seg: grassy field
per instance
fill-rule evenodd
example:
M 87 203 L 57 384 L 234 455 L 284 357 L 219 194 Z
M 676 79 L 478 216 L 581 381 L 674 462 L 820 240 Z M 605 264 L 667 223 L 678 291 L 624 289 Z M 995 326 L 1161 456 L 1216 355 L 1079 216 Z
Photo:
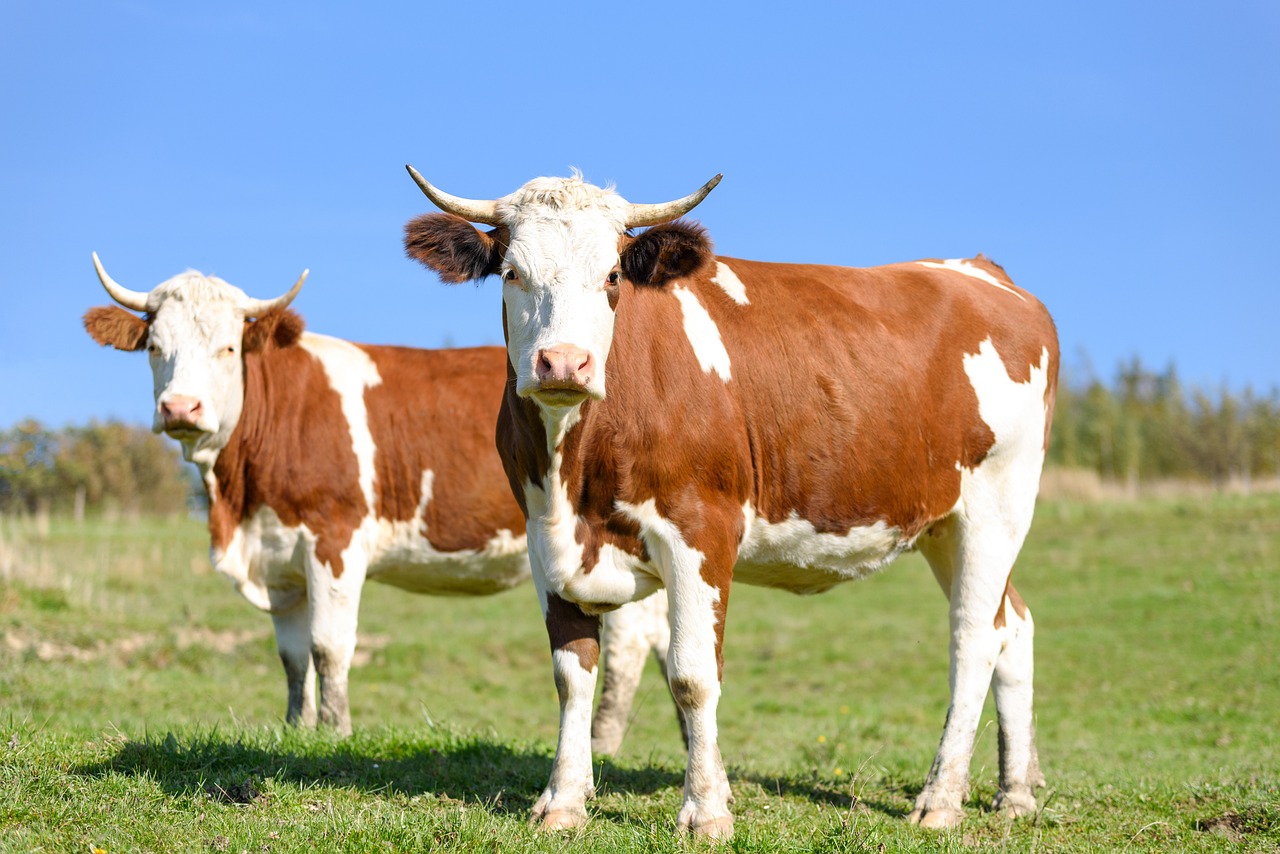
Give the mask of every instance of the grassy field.
M 476 601 L 429 599 L 369 585 L 362 610 L 361 648 L 352 679 L 353 738 L 283 729 L 285 690 L 268 618 L 243 602 L 207 567 L 205 532 L 194 522 L 0 523 L 0 851 L 555 851 L 669 851 L 703 848 L 674 834 L 684 760 L 674 713 L 654 666 L 646 673 L 628 739 L 617 759 L 597 762 L 598 794 L 588 828 L 552 837 L 528 829 L 525 816 L 548 774 L 557 716 L 548 649 L 530 587 Z M 989 703 L 974 761 L 971 816 L 959 830 L 936 835 L 904 821 L 936 749 L 947 702 L 946 605 L 923 561 L 913 555 L 871 580 L 808 599 L 738 586 L 729 619 L 720 741 L 736 796 L 734 851 L 957 851 L 975 848 L 1057 851 L 1280 850 L 1280 495 L 1251 497 L 1043 506 L 1015 577 L 1037 621 L 1037 704 L 1040 751 L 1049 783 L 1037 818 L 1010 824 L 984 809 L 996 789 L 996 740 Z

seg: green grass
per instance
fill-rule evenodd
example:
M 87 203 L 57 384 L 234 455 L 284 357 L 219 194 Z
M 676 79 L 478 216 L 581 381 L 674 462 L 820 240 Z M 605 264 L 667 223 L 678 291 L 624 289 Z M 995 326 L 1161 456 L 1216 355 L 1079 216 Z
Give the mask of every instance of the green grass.
M 528 829 L 525 816 L 549 773 L 557 716 L 547 644 L 530 587 L 477 600 L 418 598 L 372 584 L 365 589 L 359 665 L 352 673 L 353 738 L 283 729 L 284 685 L 268 618 L 243 602 L 207 565 L 205 531 L 192 522 L 53 523 L 0 523 L 0 851 L 518 851 L 671 851 L 703 848 L 674 834 L 684 760 L 671 703 L 651 665 L 620 757 L 597 763 L 598 791 L 587 828 L 553 837 Z M 913 555 L 871 580 L 807 599 L 740 586 L 732 592 L 719 736 L 736 797 L 734 851 L 959 851 L 973 848 L 1056 851 L 1280 851 L 1280 580 L 1280 495 L 1242 498 L 1042 507 L 1015 578 L 1037 622 L 1037 727 L 1048 784 L 1039 817 L 1010 824 L 983 808 L 996 790 L 996 743 L 990 703 L 975 752 L 970 817 L 959 830 L 937 835 L 904 822 L 937 745 L 948 698 L 945 602 L 923 562 Z

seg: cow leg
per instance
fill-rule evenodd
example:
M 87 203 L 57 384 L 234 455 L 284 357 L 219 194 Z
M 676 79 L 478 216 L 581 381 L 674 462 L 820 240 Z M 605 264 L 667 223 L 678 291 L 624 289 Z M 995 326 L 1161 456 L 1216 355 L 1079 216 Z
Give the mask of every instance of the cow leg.
M 315 686 L 315 671 L 312 664 L 310 632 L 310 617 L 308 603 L 304 599 L 284 613 L 272 613 L 278 653 L 286 674 L 288 690 L 288 706 L 285 721 L 290 725 L 315 726 L 317 718 Z
M 997 709 L 1000 771 L 1000 788 L 992 807 L 1014 817 L 1035 813 L 1037 803 L 1032 788 L 1045 785 L 1045 780 L 1040 770 L 1035 742 L 1033 712 L 1033 647 L 1034 625 L 1030 612 L 1010 582 L 995 620 L 1001 639 L 1001 653 L 996 663 L 992 685 Z
M 365 573 L 362 565 L 349 557 L 340 577 L 334 578 L 329 566 L 314 559 L 308 562 L 308 597 L 311 615 L 310 633 L 312 658 L 319 678 L 319 724 L 336 729 L 340 735 L 350 735 L 352 731 L 348 695 L 348 676 L 356 644 L 359 603 Z
M 666 679 L 670 631 L 666 592 L 661 589 L 645 599 L 624 605 L 615 611 L 605 614 L 602 621 L 604 662 L 602 695 L 592 723 L 592 753 L 612 755 L 619 749 L 628 725 L 635 694 L 641 679 L 647 654 L 652 649 Z M 682 737 L 687 746 L 687 731 L 682 712 L 677 705 Z
M 953 827 L 963 819 L 962 803 L 968 793 L 970 761 L 982 707 L 1007 638 L 993 618 L 1002 607 L 1009 574 L 1026 529 L 1015 537 L 1008 527 L 994 523 L 983 526 L 954 515 L 930 530 L 918 543 L 950 601 L 950 671 L 951 703 L 936 757 L 909 819 L 925 827 Z M 1010 660 L 1009 674 L 1018 671 L 1029 680 L 1030 643 L 1019 645 Z M 1009 785 L 1025 784 L 1026 767 L 1023 763 L 1020 780 L 1008 779 Z M 1010 737 L 1023 738 L 1018 724 L 1011 724 Z M 1029 658 L 1023 667 L 1014 663 L 1018 652 Z M 1030 694 L 1026 691 L 1025 710 L 1030 713 Z M 1005 695 L 1014 705 L 1012 691 Z
M 535 566 L 535 582 L 538 586 L 552 651 L 553 671 L 560 707 L 560 722 L 557 748 L 548 785 L 533 807 L 532 820 L 549 830 L 579 826 L 587 821 L 585 802 L 594 796 L 591 748 L 591 709 L 594 696 L 599 651 L 599 618 L 585 614 L 575 605 L 553 594 L 543 594 L 540 577 Z
M 723 632 L 735 552 L 732 546 L 714 541 L 717 536 L 727 536 L 733 525 L 706 524 L 701 543 L 686 544 L 678 527 L 660 517 L 641 517 L 642 534 L 667 588 L 670 613 L 671 640 L 667 658 L 669 686 L 682 713 L 688 729 L 688 755 L 683 804 L 678 817 L 678 829 L 715 839 L 733 836 L 733 818 L 729 808 L 732 795 L 718 745 L 717 711 L 723 667 Z M 715 513 L 705 508 L 706 517 L 714 521 Z

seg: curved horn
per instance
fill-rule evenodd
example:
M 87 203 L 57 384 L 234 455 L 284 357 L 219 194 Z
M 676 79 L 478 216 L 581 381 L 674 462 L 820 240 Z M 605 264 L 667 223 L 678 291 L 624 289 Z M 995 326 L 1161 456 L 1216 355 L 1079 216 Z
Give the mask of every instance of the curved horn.
M 470 222 L 497 225 L 502 224 L 497 214 L 497 202 L 493 200 L 472 200 L 454 196 L 437 189 L 423 178 L 411 165 L 406 164 L 406 168 L 417 185 L 432 202 L 443 211 L 457 215 Z
M 656 225 L 676 219 L 694 208 L 714 189 L 723 177 L 722 172 L 711 179 L 698 190 L 682 199 L 656 204 L 630 204 L 626 222 L 626 228 Z
M 95 251 L 92 256 L 97 275 L 100 281 L 112 299 L 124 307 L 139 312 L 146 312 L 148 308 L 147 303 L 149 294 L 128 289 L 118 284 L 107 274 Z
M 301 289 L 309 273 L 309 269 L 303 271 L 300 277 L 288 292 L 273 299 L 266 300 L 247 298 L 242 305 L 246 317 L 258 317 L 270 311 L 287 307 L 297 295 Z

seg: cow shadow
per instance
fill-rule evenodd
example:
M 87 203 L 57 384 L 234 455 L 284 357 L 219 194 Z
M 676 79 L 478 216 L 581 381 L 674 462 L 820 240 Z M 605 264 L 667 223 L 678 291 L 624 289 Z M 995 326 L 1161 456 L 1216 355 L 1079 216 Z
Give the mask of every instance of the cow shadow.
M 263 798 L 264 781 L 285 782 L 305 789 L 317 784 L 348 788 L 378 796 L 431 797 L 446 803 L 463 803 L 479 806 L 494 814 L 527 814 L 548 780 L 552 759 L 551 753 L 532 747 L 524 749 L 479 738 L 462 739 L 441 743 L 371 744 L 360 739 L 340 740 L 318 736 L 308 745 L 306 734 L 289 733 L 279 746 L 265 746 L 214 733 L 180 740 L 171 734 L 161 738 L 125 741 L 112 757 L 75 768 L 74 774 L 98 779 L 116 774 L 150 778 L 170 797 L 187 798 L 203 794 L 217 803 L 252 804 Z M 606 762 L 597 765 L 597 779 L 610 790 L 647 795 L 683 784 L 683 774 L 660 766 L 626 767 Z

